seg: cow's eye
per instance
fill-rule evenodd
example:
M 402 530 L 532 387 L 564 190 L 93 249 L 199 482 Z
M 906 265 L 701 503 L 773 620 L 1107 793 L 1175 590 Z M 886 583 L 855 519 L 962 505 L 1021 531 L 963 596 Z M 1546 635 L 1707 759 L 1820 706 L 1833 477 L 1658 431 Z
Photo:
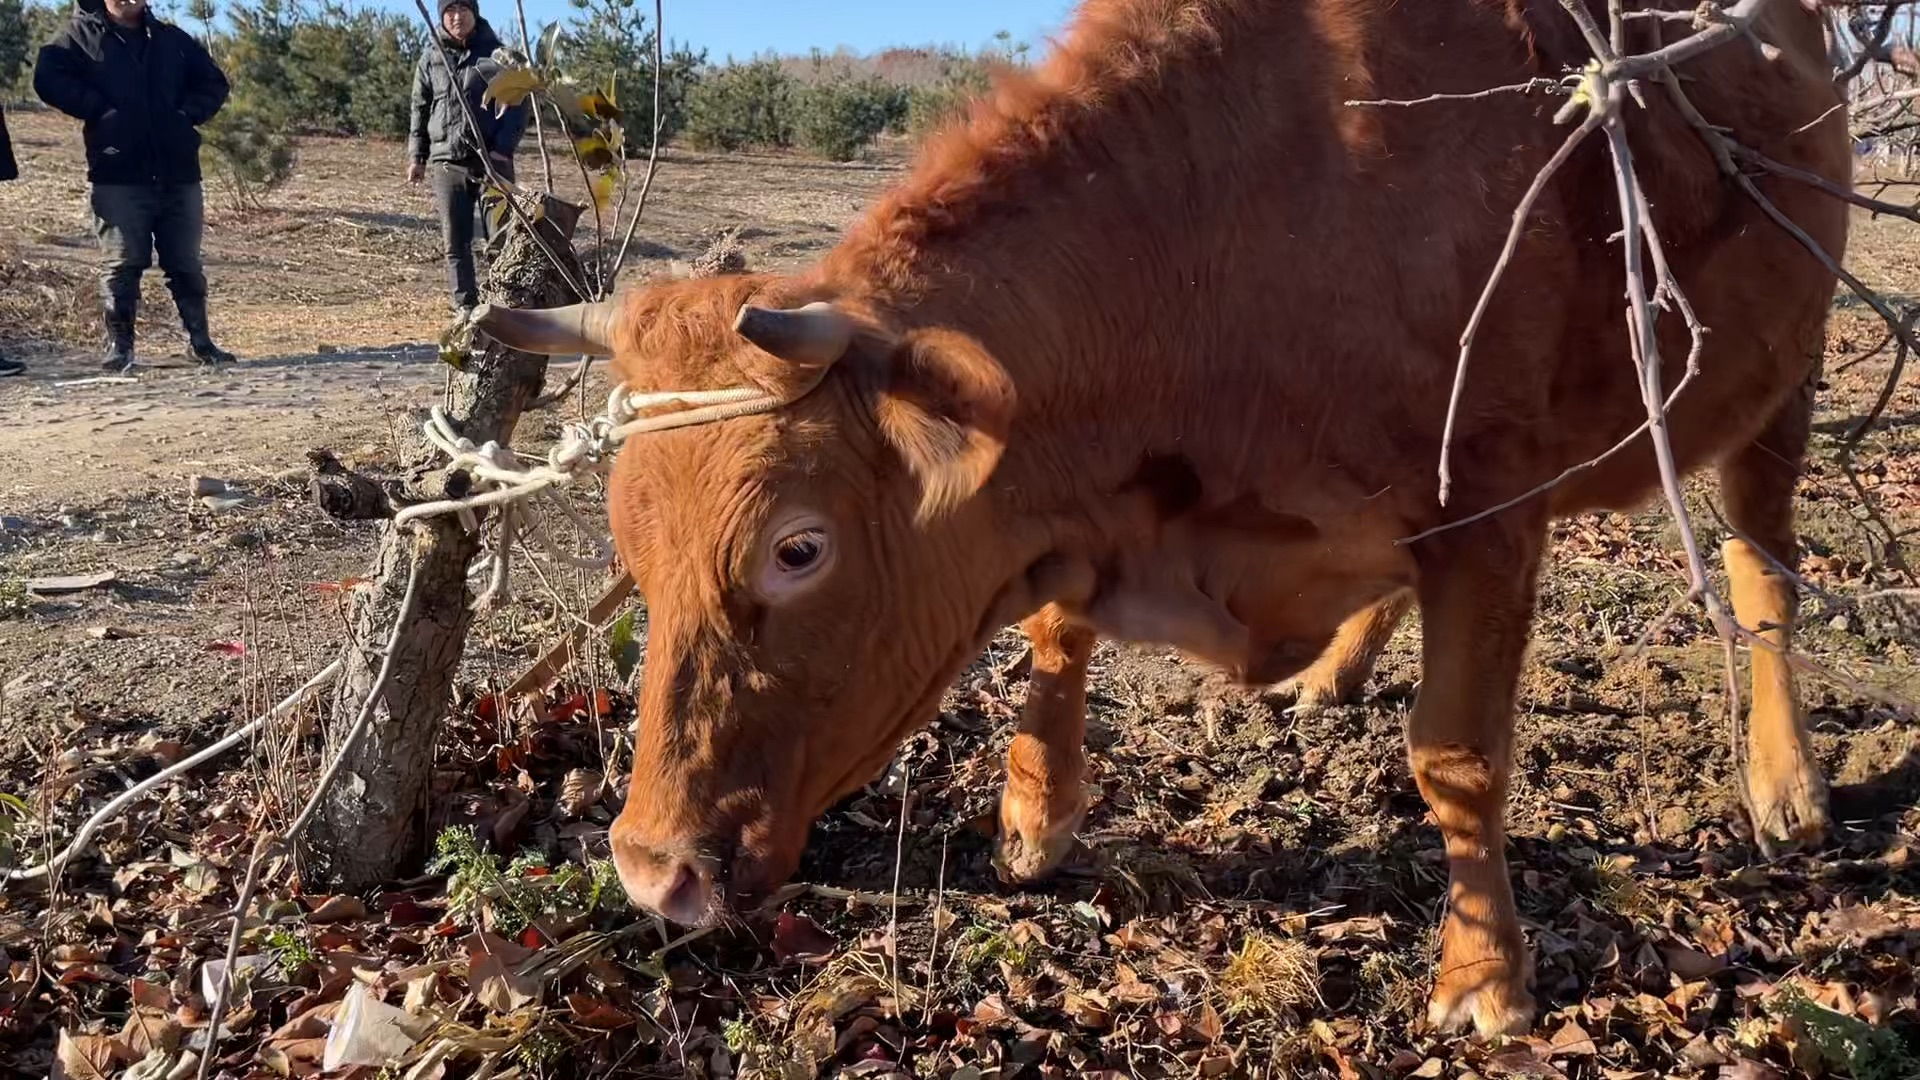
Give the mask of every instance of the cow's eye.
M 817 584 L 835 561 L 834 547 L 827 523 L 819 514 L 800 512 L 775 523 L 768 531 L 764 553 L 755 572 L 755 588 L 764 600 L 776 603 L 792 598 Z
M 810 528 L 785 536 L 775 545 L 774 556 L 776 564 L 781 571 L 787 573 L 803 573 L 818 564 L 826 552 L 828 540 L 824 531 Z

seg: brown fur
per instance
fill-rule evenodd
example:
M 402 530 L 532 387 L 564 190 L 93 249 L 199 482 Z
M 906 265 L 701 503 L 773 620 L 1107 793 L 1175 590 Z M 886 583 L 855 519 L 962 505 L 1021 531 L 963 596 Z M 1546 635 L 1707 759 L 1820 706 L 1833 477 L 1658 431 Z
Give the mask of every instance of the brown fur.
M 1346 99 L 1472 91 L 1560 73 L 1586 59 L 1578 34 L 1554 0 L 1088 0 L 1058 51 L 1034 73 L 1009 76 L 968 117 L 928 143 L 913 171 L 808 272 L 666 284 L 631 297 L 615 370 L 636 391 L 750 385 L 805 396 L 780 413 L 648 436 L 623 451 L 612 479 L 611 524 L 652 617 L 633 795 L 613 830 L 615 856 L 636 899 L 692 917 L 711 889 L 766 890 L 793 870 L 813 816 L 877 773 L 993 631 L 1028 616 L 1047 689 L 1017 744 L 1003 816 L 1024 877 L 1049 869 L 1082 806 L 1073 788 L 1088 632 L 1173 644 L 1258 682 L 1296 675 L 1337 642 L 1317 678 L 1339 687 L 1376 651 L 1412 593 L 1423 609 L 1425 678 L 1408 734 L 1415 775 L 1452 853 L 1454 884 L 1433 1019 L 1509 1031 L 1529 1021 L 1528 961 L 1507 882 L 1502 823 L 1512 702 L 1549 517 L 1643 502 L 1657 479 L 1645 442 L 1543 499 L 1411 547 L 1395 540 L 1514 496 L 1611 445 L 1644 418 L 1625 342 L 1612 177 L 1598 141 L 1581 150 L 1547 192 L 1479 334 L 1456 439 L 1452 504 L 1438 506 L 1434 473 L 1459 335 L 1522 191 L 1565 134 L 1549 121 L 1559 99 L 1511 97 L 1401 109 L 1350 108 Z M 1654 87 L 1627 122 L 1674 269 L 1712 333 L 1699 378 L 1671 415 L 1674 446 L 1687 470 L 1718 462 L 1737 525 L 1790 562 L 1790 497 L 1832 277 L 1727 183 L 1671 104 Z M 1791 4 L 1772 7 L 1760 30 L 1782 58 L 1728 46 L 1684 66 L 1703 113 L 1771 157 L 1847 183 L 1850 160 L 1839 124 L 1806 126 L 1834 106 L 1818 18 Z M 1772 665 L 1754 731 L 1773 750 L 1748 785 L 1782 834 L 1815 834 L 1824 818 L 1786 668 Z M 823 372 L 761 352 L 728 329 L 746 300 L 777 308 L 830 300 L 860 328 L 848 352 Z M 831 536 L 832 566 L 791 592 L 767 556 L 782 526 L 805 519 Z M 1845 242 L 1845 209 L 1809 190 L 1761 179 L 1774 201 L 1838 257 Z M 1790 618 L 1790 605 L 1742 551 L 1734 595 L 1742 609 Z M 1687 343 L 1679 318 L 1659 323 L 1667 386 L 1677 382 Z M 1663 27 L 1633 23 L 1639 48 Z

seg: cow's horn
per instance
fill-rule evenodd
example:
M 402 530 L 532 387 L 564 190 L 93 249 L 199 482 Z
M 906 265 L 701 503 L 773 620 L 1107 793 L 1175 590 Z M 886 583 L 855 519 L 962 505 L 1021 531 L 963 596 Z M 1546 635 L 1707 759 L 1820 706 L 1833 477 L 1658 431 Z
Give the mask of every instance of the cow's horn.
M 474 312 L 473 325 L 501 344 L 526 352 L 553 356 L 582 354 L 600 356 L 613 356 L 613 331 L 619 308 L 617 301 L 580 303 L 551 309 L 520 309 L 484 304 Z
M 853 320 L 829 303 L 817 301 L 795 309 L 770 309 L 743 304 L 735 320 L 734 329 L 759 348 L 775 356 L 797 363 L 823 365 L 834 363 L 845 353 L 854 333 Z

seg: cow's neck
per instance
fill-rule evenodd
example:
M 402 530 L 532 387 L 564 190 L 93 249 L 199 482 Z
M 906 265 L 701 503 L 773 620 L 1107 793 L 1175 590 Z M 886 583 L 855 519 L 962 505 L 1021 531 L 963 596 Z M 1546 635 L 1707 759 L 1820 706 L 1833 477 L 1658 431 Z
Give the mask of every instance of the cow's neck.
M 1307 47 L 1325 38 L 1276 5 L 1273 13 L 1216 35 L 1205 26 L 1116 29 L 1083 22 L 1047 66 L 1004 87 L 972 123 L 930 140 L 910 177 L 881 198 L 823 263 L 823 274 L 909 324 L 953 327 L 976 337 L 1011 374 L 1020 400 L 1019 419 L 999 479 L 1037 503 L 1077 504 L 1124 487 L 1141 469 L 1197 470 L 1223 502 L 1257 489 L 1269 497 L 1294 443 L 1302 461 L 1313 457 L 1315 430 L 1333 423 L 1324 403 L 1288 388 L 1282 346 L 1261 357 L 1245 347 L 1246 325 L 1227 325 L 1221 314 L 1264 304 L 1275 261 L 1306 254 L 1285 249 L 1296 223 L 1320 211 L 1310 199 L 1275 196 L 1340 167 L 1341 138 L 1309 107 L 1332 62 Z M 1299 92 L 1262 84 L 1277 78 L 1298 79 Z M 1257 431 L 1261 458 L 1251 459 L 1246 445 Z M 1259 100 L 1259 111 L 1232 105 Z

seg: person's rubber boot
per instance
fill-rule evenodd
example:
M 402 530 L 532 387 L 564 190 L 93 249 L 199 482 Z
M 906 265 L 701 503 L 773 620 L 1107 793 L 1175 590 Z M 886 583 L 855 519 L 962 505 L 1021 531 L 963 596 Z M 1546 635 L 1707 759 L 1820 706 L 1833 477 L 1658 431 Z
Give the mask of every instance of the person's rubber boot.
M 236 359 L 232 354 L 218 347 L 211 338 L 204 298 L 184 300 L 176 296 L 176 305 L 183 327 L 189 339 L 191 353 L 196 362 L 204 366 L 233 363 Z
M 218 346 L 209 338 L 204 337 L 190 342 L 191 351 L 196 362 L 204 366 L 210 366 L 234 363 L 236 359 L 234 355 Z
M 7 377 L 23 375 L 27 369 L 23 363 L 0 355 L 0 377 Z
M 122 373 L 132 368 L 135 362 L 134 350 L 136 319 L 139 303 L 136 281 L 134 290 L 127 290 L 120 281 L 109 282 L 103 313 L 103 320 L 108 339 L 108 345 L 101 367 L 108 372 Z
M 101 366 L 103 370 L 117 374 L 129 371 L 135 364 L 134 345 L 134 335 L 131 325 L 123 325 L 109 323 L 109 344 Z

